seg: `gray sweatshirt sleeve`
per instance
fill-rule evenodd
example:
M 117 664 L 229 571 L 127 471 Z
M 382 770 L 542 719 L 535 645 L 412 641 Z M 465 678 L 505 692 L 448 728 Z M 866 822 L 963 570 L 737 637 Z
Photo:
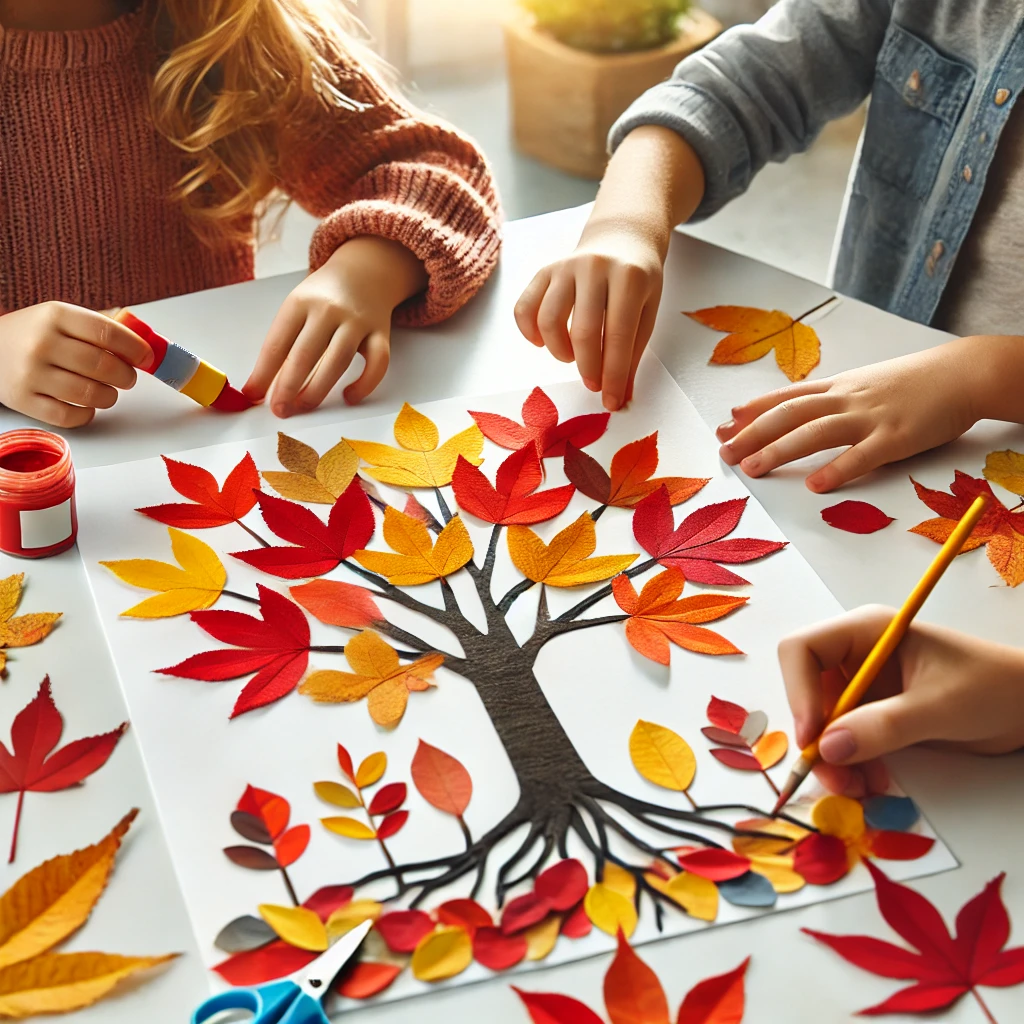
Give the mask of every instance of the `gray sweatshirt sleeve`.
M 704 167 L 707 191 L 693 219 L 705 218 L 747 189 L 754 175 L 770 160 L 779 161 L 807 148 L 827 121 L 853 111 L 871 90 L 877 56 L 891 18 L 893 0 L 781 0 L 758 23 L 729 30 L 699 52 L 681 61 L 670 79 L 646 92 L 629 108 L 612 128 L 609 144 L 613 152 L 631 130 L 643 125 L 660 125 L 675 130 L 694 148 Z

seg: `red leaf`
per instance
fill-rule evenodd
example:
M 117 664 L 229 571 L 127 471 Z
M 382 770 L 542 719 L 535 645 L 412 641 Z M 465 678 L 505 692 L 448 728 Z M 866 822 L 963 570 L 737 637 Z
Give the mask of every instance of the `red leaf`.
M 512 986 L 513 990 L 519 996 L 530 1015 L 533 1024 L 603 1024 L 600 1017 L 578 1000 L 559 994 L 526 992 Z
M 749 745 L 741 736 L 722 728 L 711 726 L 701 728 L 702 734 L 710 741 L 714 743 L 745 749 L 749 749 Z
M 590 934 L 593 926 L 582 902 L 563 920 L 560 933 L 571 939 L 583 938 Z
M 63 730 L 63 720 L 52 698 L 49 676 L 45 676 L 35 697 L 15 718 L 11 727 L 11 752 L 0 742 L 0 793 L 19 793 L 19 807 L 15 817 L 9 863 L 15 860 L 20 820 L 21 801 L 25 792 L 55 792 L 78 784 L 105 764 L 128 726 L 127 722 L 106 733 L 73 741 L 55 751 Z
M 948 1007 L 968 991 L 968 987 L 960 984 L 946 984 L 925 982 L 899 991 L 881 1004 L 859 1011 L 859 1016 L 876 1016 L 895 1013 L 923 1013 Z
M 387 814 L 401 807 L 407 796 L 407 785 L 402 782 L 396 782 L 384 786 L 375 794 L 369 807 L 369 813 L 373 816 Z
M 525 401 L 522 410 L 524 423 L 520 424 L 506 417 L 493 413 L 469 411 L 471 415 L 485 436 L 496 444 L 507 449 L 519 450 L 532 441 L 536 445 L 541 458 L 564 457 L 567 443 L 581 449 L 593 443 L 605 433 L 610 414 L 604 413 L 581 415 L 559 423 L 557 410 L 550 398 L 539 388 L 535 388 Z
M 283 869 L 296 862 L 302 855 L 308 846 L 311 834 L 309 825 L 299 825 L 287 831 L 274 843 L 274 847 L 278 862 Z
M 466 899 L 455 899 L 446 902 L 439 907 L 436 912 L 438 920 L 441 924 L 462 927 L 472 937 L 478 928 L 493 926 L 493 919 L 487 910 L 474 900 Z
M 199 529 L 225 525 L 240 520 L 254 507 L 259 486 L 259 475 L 251 456 L 247 453 L 226 478 L 223 488 L 218 487 L 216 480 L 207 470 L 163 456 L 171 486 L 180 494 L 196 504 L 173 503 L 137 509 L 141 513 L 166 525 L 187 529 Z
M 354 891 L 351 886 L 339 885 L 321 887 L 308 898 L 301 906 L 314 911 L 325 923 L 334 911 L 347 904 L 353 899 Z
M 421 739 L 411 765 L 412 781 L 424 799 L 437 809 L 459 818 L 465 813 L 472 795 L 472 781 L 467 769 L 455 758 Z
M 956 918 L 956 937 L 954 941 L 960 968 L 969 978 L 978 979 L 989 970 L 1010 936 L 1010 921 L 1001 897 L 1001 888 L 1004 872 L 988 883 L 984 890 L 962 907 Z
M 505 934 L 501 929 L 493 927 L 481 927 L 476 930 L 473 936 L 473 957 L 480 964 L 493 971 L 502 971 L 510 969 L 524 959 L 528 950 L 528 944 L 525 936 Z
M 250 679 L 242 689 L 229 717 L 233 718 L 281 699 L 295 689 L 305 672 L 309 659 L 305 651 L 298 654 L 287 654 L 277 657 Z
M 434 931 L 435 925 L 429 915 L 419 910 L 402 910 L 385 914 L 377 920 L 375 927 L 392 953 L 411 954 L 424 937 Z
M 504 909 L 501 920 L 501 930 L 504 934 L 509 935 L 521 932 L 544 919 L 552 909 L 547 900 L 534 893 L 528 893 L 511 900 Z
M 271 839 L 276 841 L 287 828 L 290 817 L 290 806 L 287 800 L 277 794 L 249 785 L 243 793 L 236 810 L 259 818 Z
M 920 954 L 888 942 L 867 936 L 835 936 L 803 927 L 802 931 L 831 948 L 847 961 L 878 976 L 903 980 L 932 981 L 948 980 L 947 974 L 939 970 Z
M 345 775 L 354 783 L 355 781 L 355 773 L 352 759 L 350 754 L 340 742 L 337 746 L 337 756 L 340 768 Z
M 339 995 L 356 1000 L 368 999 L 379 994 L 390 986 L 403 970 L 402 966 L 381 962 L 359 961 L 350 965 L 343 971 L 335 985 L 335 990 Z
M 377 828 L 377 838 L 381 840 L 390 838 L 398 833 L 404 826 L 409 816 L 409 811 L 402 810 L 388 814 L 380 823 Z
M 713 748 L 710 752 L 720 762 L 732 768 L 747 771 L 761 771 L 761 765 L 753 755 L 741 750 L 730 747 L 724 748 Z
M 315 512 L 300 504 L 263 493 L 257 495 L 264 521 L 277 536 L 296 546 L 289 547 L 266 547 L 248 551 L 234 552 L 233 556 L 271 575 L 289 579 L 296 579 L 322 575 L 330 571 L 356 551 L 365 548 L 375 530 L 373 512 L 368 497 L 356 478 L 335 502 L 325 524 Z
M 793 869 L 809 883 L 816 885 L 828 885 L 845 876 L 850 868 L 845 844 L 839 837 L 813 833 L 800 841 L 794 849 L 794 858 Z
M 570 485 L 533 493 L 543 477 L 535 445 L 532 441 L 523 448 L 515 452 L 502 463 L 497 473 L 496 486 L 492 486 L 480 469 L 459 455 L 453 475 L 452 484 L 456 499 L 461 509 L 487 522 L 503 525 L 531 525 L 554 518 L 566 508 L 574 493 L 574 487 Z
M 960 519 L 980 493 L 989 497 L 989 507 L 972 532 L 971 537 L 986 537 L 998 531 L 1000 526 L 1014 523 L 1014 518 L 1004 504 L 997 498 L 986 480 L 975 478 L 956 470 L 950 493 L 937 491 L 923 486 L 911 478 L 918 497 L 940 517 L 956 521 Z
M 882 830 L 870 834 L 871 854 L 876 857 L 889 860 L 913 860 L 925 856 L 934 845 L 935 839 L 915 833 Z
M 743 727 L 748 716 L 748 711 L 739 705 L 712 696 L 706 711 L 707 717 L 712 724 L 731 733 L 738 734 Z
M 567 478 L 582 494 L 603 505 L 608 504 L 611 494 L 611 480 L 609 475 L 593 457 L 568 444 L 566 448 L 564 460 L 564 471 Z
M 821 511 L 821 517 L 830 526 L 848 532 L 858 534 L 869 534 L 879 531 L 895 521 L 875 506 L 867 502 L 852 500 L 846 500 Z
M 370 591 L 363 587 L 334 580 L 314 580 L 308 583 L 290 587 L 288 592 L 307 611 L 323 623 L 346 628 L 361 629 L 385 620 Z
M 587 872 L 578 860 L 569 858 L 562 860 L 543 871 L 536 878 L 534 889 L 536 895 L 542 899 L 547 901 L 551 909 L 560 912 L 568 911 L 581 902 L 585 896 L 589 887 Z
M 977 978 L 977 984 L 995 987 L 1006 987 L 1024 983 L 1024 947 L 1017 947 L 999 954 L 995 959 L 991 968 Z
M 603 989 L 606 1008 L 612 1024 L 663 1024 L 667 1024 L 669 1017 L 667 1000 L 663 989 L 656 975 L 634 952 L 620 928 L 618 935 L 618 951 L 605 976 Z
M 677 1024 L 740 1024 L 745 1010 L 745 974 L 751 958 L 747 957 L 738 967 L 729 972 L 701 981 L 689 991 L 680 1007 Z
M 442 527 L 435 516 L 412 494 L 408 494 L 403 511 L 406 515 L 418 520 L 431 529 L 439 533 Z M 363 479 L 362 483 L 365 489 L 367 482 Z
M 278 939 L 254 950 L 234 955 L 214 966 L 214 970 L 232 986 L 250 986 L 286 976 L 307 966 L 317 958 L 318 953 L 300 949 Z
M 232 863 L 249 870 L 264 871 L 275 871 L 281 868 L 275 856 L 260 848 L 242 845 L 223 848 L 223 852 Z
M 692 874 L 705 878 L 714 882 L 720 882 L 739 877 L 751 869 L 751 862 L 745 857 L 726 849 L 708 848 L 681 855 L 678 859 L 681 867 Z

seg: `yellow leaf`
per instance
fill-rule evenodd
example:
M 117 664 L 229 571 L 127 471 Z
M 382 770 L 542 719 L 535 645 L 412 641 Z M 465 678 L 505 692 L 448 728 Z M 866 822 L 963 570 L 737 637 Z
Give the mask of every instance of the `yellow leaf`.
M 863 808 L 858 801 L 839 795 L 828 795 L 816 801 L 811 812 L 812 823 L 824 834 L 838 837 L 848 844 L 858 841 L 864 834 L 866 829 Z
M 589 557 L 596 548 L 595 524 L 589 513 L 584 513 L 580 518 L 560 532 L 547 544 L 530 528 L 523 526 L 508 527 L 508 547 L 513 564 L 527 579 L 557 587 L 569 587 L 605 580 L 617 575 L 632 564 L 638 556 L 629 555 Z
M 765 733 L 755 744 L 752 749 L 753 755 L 763 769 L 767 770 L 780 762 L 786 754 L 788 749 L 788 739 L 785 733 L 780 731 Z
M 663 890 L 669 897 L 683 908 L 690 916 L 707 921 L 714 921 L 717 915 L 719 896 L 717 886 L 709 880 L 685 871 L 668 881 Z
M 315 912 L 303 907 L 292 907 L 262 904 L 257 908 L 263 919 L 281 939 L 293 946 L 315 952 L 325 951 L 328 947 L 328 935 L 324 924 Z
M 424 937 L 417 946 L 412 956 L 411 965 L 412 973 L 418 980 L 432 982 L 454 977 L 462 972 L 469 966 L 473 959 L 472 942 L 467 932 L 462 927 L 443 927 Z
M 409 690 L 401 679 L 385 679 L 368 694 L 367 707 L 372 720 L 384 728 L 393 728 L 400 722 L 407 708 Z
M 0 580 L 0 622 L 5 622 L 11 618 L 16 610 L 20 601 L 25 573 L 17 573 Z
M 171 960 L 174 956 L 139 957 L 89 952 L 64 954 L 49 954 L 0 970 L 0 1017 L 19 1019 L 43 1014 L 66 1013 L 92 1005 L 106 995 L 123 979 Z
M 123 616 L 145 618 L 169 617 L 211 607 L 220 596 L 227 581 L 227 573 L 217 554 L 209 545 L 185 532 L 169 527 L 168 532 L 177 566 L 149 559 L 135 559 L 101 562 L 121 580 L 134 586 L 161 592 L 122 612 Z
M 421 522 L 389 506 L 385 511 L 383 532 L 385 541 L 395 553 L 366 550 L 357 551 L 353 557 L 367 570 L 385 576 L 392 585 L 411 586 L 423 584 L 450 575 L 467 564 L 473 556 L 473 545 L 461 518 L 456 514 L 438 535 L 436 542 L 432 542 L 426 526 Z
M 637 914 L 633 903 L 620 893 L 601 883 L 597 883 L 588 890 L 584 900 L 584 909 L 589 919 L 596 927 L 614 937 L 621 928 L 627 938 L 631 936 L 637 925 Z
M 990 562 L 1009 587 L 1016 587 L 1024 582 L 1024 537 L 1011 528 L 1005 528 L 993 535 L 987 545 L 986 552 Z
M 46 861 L 19 879 L 0 899 L 0 968 L 25 961 L 49 950 L 77 930 L 87 919 L 106 886 L 120 842 L 137 814 L 133 810 L 101 841 L 84 849 Z
M 603 869 L 602 884 L 609 889 L 620 894 L 631 902 L 635 899 L 637 881 L 633 874 L 619 865 L 611 862 L 606 862 Z
M 270 486 L 285 498 L 308 503 L 331 504 L 345 491 L 354 478 L 359 465 L 359 457 L 351 447 L 343 440 L 321 456 L 311 447 L 283 433 L 278 433 L 278 459 L 288 472 L 266 471 L 261 474 Z
M 374 678 L 369 678 L 335 670 L 319 670 L 310 674 L 297 689 L 299 693 L 322 703 L 352 702 L 366 697 L 379 681 Z
M 352 901 L 338 908 L 329 916 L 326 927 L 329 938 L 332 942 L 365 921 L 370 920 L 376 921 L 380 917 L 383 908 L 377 901 L 366 899 Z
M 629 743 L 630 756 L 635 768 L 644 778 L 658 786 L 682 793 L 692 784 L 696 769 L 696 761 L 692 750 L 683 738 L 668 728 L 657 724 L 640 720 L 633 729 Z
M 394 435 L 399 444 L 407 450 L 424 453 L 435 451 L 439 442 L 439 433 L 436 425 L 427 417 L 405 402 L 397 417 L 394 426 Z
M 320 458 L 315 471 L 316 480 L 335 498 L 339 497 L 349 486 L 355 477 L 359 464 L 359 457 L 345 441 L 341 440 Z
M 332 805 L 348 809 L 354 809 L 361 806 L 359 798 L 347 786 L 331 781 L 314 782 L 314 789 L 318 797 L 325 802 Z
M 1011 450 L 994 451 L 987 455 L 984 470 L 985 478 L 1020 496 L 1024 496 L 1024 454 Z
M 557 941 L 563 921 L 563 915 L 553 913 L 543 920 L 527 929 L 523 934 L 527 944 L 526 960 L 533 962 L 544 960 L 553 950 Z
M 282 432 L 278 432 L 278 441 L 277 452 L 279 462 L 290 472 L 306 476 L 314 476 L 319 460 L 319 454 L 310 446 Z
M 751 870 L 767 879 L 778 894 L 783 894 L 797 891 L 804 887 L 805 879 L 793 869 L 793 856 L 751 856 Z
M 323 826 L 331 832 L 344 837 L 360 840 L 371 840 L 376 839 L 376 832 L 366 824 L 356 819 L 345 816 L 332 816 L 320 819 Z
M 383 751 L 370 754 L 360 764 L 356 773 L 356 784 L 361 789 L 374 784 L 382 778 L 387 768 L 387 756 Z
M 261 475 L 268 485 L 284 498 L 304 503 L 333 505 L 336 497 L 314 477 L 279 471 L 263 471 Z
M 61 613 L 33 613 L 17 617 L 13 617 L 21 598 L 24 578 L 24 573 L 19 573 L 0 580 L 0 649 L 4 647 L 22 647 L 34 644 L 46 637 L 52 630 L 53 626 L 61 617 Z M 0 650 L 0 677 L 3 677 L 7 656 Z
M 736 827 L 746 831 L 765 833 L 779 837 L 777 839 L 763 838 L 756 836 L 734 836 L 732 843 L 734 851 L 750 858 L 766 856 L 771 857 L 790 853 L 797 842 L 810 834 L 809 830 L 781 819 L 750 819 L 735 823 Z

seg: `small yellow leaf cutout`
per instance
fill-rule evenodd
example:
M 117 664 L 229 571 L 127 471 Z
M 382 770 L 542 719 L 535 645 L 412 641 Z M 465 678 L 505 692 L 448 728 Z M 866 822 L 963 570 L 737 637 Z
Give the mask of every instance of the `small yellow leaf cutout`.
M 605 862 L 601 881 L 604 886 L 613 891 L 618 893 L 631 902 L 635 899 L 637 885 L 635 876 L 629 871 L 617 864 L 610 862 Z
M 1024 454 L 1011 450 L 994 451 L 987 455 L 983 472 L 985 478 L 994 483 L 1019 496 L 1024 497 Z
M 226 570 L 216 552 L 204 542 L 182 531 L 169 526 L 168 532 L 177 566 L 151 559 L 135 559 L 100 562 L 124 582 L 134 586 L 160 592 L 121 613 L 124 617 L 152 618 L 171 617 L 211 607 L 219 599 L 227 581 Z
M 394 433 L 400 448 L 374 442 L 349 440 L 348 443 L 361 459 L 370 464 L 369 475 L 383 483 L 401 487 L 422 488 L 444 487 L 450 484 L 457 461 L 460 455 L 475 466 L 481 465 L 484 437 L 478 426 L 474 425 L 455 435 L 438 448 L 439 434 L 434 422 L 406 403 L 395 420 Z
M 696 770 L 696 761 L 693 751 L 684 739 L 673 731 L 655 723 L 639 720 L 633 730 L 629 742 L 631 760 L 641 776 L 660 787 L 679 792 L 685 792 L 693 782 Z
M 564 918 L 562 914 L 552 913 L 545 919 L 527 929 L 523 934 L 527 944 L 526 961 L 537 962 L 546 959 L 553 950 L 556 944 Z
M 866 829 L 863 807 L 858 801 L 839 795 L 828 795 L 816 801 L 811 812 L 812 824 L 824 834 L 840 838 L 848 845 L 858 842 L 865 833 Z
M 329 946 L 327 929 L 317 914 L 312 910 L 302 907 L 291 907 L 263 904 L 258 907 L 259 914 L 281 939 L 293 946 L 315 952 L 324 952 Z
M 360 764 L 356 773 L 356 783 L 360 790 L 378 782 L 383 776 L 387 767 L 387 756 L 383 751 L 370 754 Z
M 633 903 L 620 893 L 601 883 L 597 883 L 589 889 L 584 899 L 584 910 L 593 925 L 608 934 L 614 936 L 621 930 L 628 939 L 633 933 L 637 924 L 637 913 Z
M 346 838 L 361 840 L 373 840 L 377 838 L 377 833 L 365 823 L 353 818 L 345 816 L 331 816 L 320 819 L 322 824 L 328 831 Z
M 283 433 L 278 433 L 278 459 L 288 472 L 266 471 L 262 473 L 264 480 L 285 499 L 308 503 L 332 505 L 354 479 L 359 465 L 359 457 L 344 439 L 321 456 L 313 448 Z
M 588 512 L 560 532 L 547 544 L 530 528 L 523 526 L 509 526 L 508 531 L 508 548 L 513 564 L 527 579 L 557 587 L 569 587 L 606 580 L 621 573 L 635 561 L 636 555 L 617 555 L 590 557 L 596 549 L 597 541 L 594 521 Z
M 473 545 L 465 526 L 458 514 L 452 518 L 433 542 L 425 524 L 389 506 L 385 511 L 383 534 L 385 540 L 394 553 L 366 549 L 355 552 L 354 557 L 364 568 L 387 578 L 390 583 L 397 586 L 410 586 L 421 585 L 450 575 L 465 566 L 473 556 Z
M 25 573 L 19 573 L 0 580 L 0 678 L 5 678 L 6 656 L 3 647 L 23 647 L 32 645 L 45 638 L 52 630 L 62 613 L 32 613 L 16 617 L 14 616 L 21 599 Z
M 753 745 L 752 752 L 762 769 L 766 770 L 778 764 L 785 756 L 788 750 L 788 739 L 785 733 L 780 731 L 766 733 Z
M 358 796 L 347 787 L 341 784 L 331 781 L 321 781 L 314 783 L 315 794 L 324 802 L 335 806 L 347 809 L 355 809 L 362 806 Z
M 424 937 L 417 946 L 412 956 L 411 967 L 414 977 L 421 981 L 434 982 L 453 977 L 461 973 L 469 966 L 473 959 L 472 942 L 467 932 L 462 927 L 443 927 Z
M 327 933 L 330 941 L 334 941 L 367 920 L 376 921 L 381 915 L 383 908 L 379 902 L 367 899 L 353 901 L 338 908 L 330 915 L 326 924 Z
M 707 921 L 714 921 L 717 916 L 719 897 L 717 886 L 708 879 L 683 871 L 667 882 L 663 890 L 665 894 L 684 909 L 690 916 Z
M 798 891 L 804 887 L 806 880 L 793 869 L 793 856 L 751 856 L 751 871 L 768 880 L 777 893 L 784 894 Z

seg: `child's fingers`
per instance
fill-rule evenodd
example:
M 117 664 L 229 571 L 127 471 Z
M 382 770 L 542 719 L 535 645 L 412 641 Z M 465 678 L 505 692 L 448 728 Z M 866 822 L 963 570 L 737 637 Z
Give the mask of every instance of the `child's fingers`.
M 59 401 L 73 405 L 95 409 L 107 409 L 113 407 L 117 400 L 118 394 L 115 388 L 78 375 L 57 367 L 50 367 L 40 385 L 44 389 L 46 394 Z
M 637 337 L 633 352 L 624 400 L 627 404 L 633 400 L 635 378 L 640 361 L 653 333 L 660 303 L 660 290 L 659 293 L 651 298 L 644 307 L 637 332 Z
M 742 460 L 738 465 L 748 476 L 759 477 L 785 464 L 821 451 L 845 445 L 855 444 L 863 440 L 862 427 L 845 415 L 833 415 L 811 421 Z
M 539 308 L 551 281 L 551 269 L 546 267 L 536 274 L 517 302 L 514 308 L 514 316 L 521 333 L 535 346 L 542 347 L 544 342 L 537 325 L 537 319 Z
M 54 341 L 50 361 L 51 365 L 107 385 L 124 390 L 132 388 L 137 380 L 135 369 L 123 359 L 98 346 L 62 335 Z
M 96 409 L 89 407 L 81 407 L 65 403 L 45 395 L 33 395 L 23 411 L 33 418 L 53 426 L 63 428 L 75 428 L 91 422 L 95 415 Z
M 148 344 L 132 331 L 118 322 L 102 314 L 80 307 L 63 303 L 54 303 L 56 327 L 64 334 L 99 347 L 140 368 L 147 367 L 154 355 Z
M 300 304 L 286 301 L 279 309 L 268 331 L 253 369 L 242 389 L 247 397 L 255 401 L 263 400 L 287 357 L 306 320 L 306 311 Z
M 299 394 L 296 401 L 297 407 L 306 410 L 318 407 L 350 365 L 353 357 L 365 338 L 365 331 L 359 324 L 347 323 L 336 331 L 324 353 L 305 386 Z
M 575 300 L 575 278 L 570 274 L 564 273 L 552 279 L 541 301 L 537 314 L 537 327 L 544 344 L 555 357 L 564 362 L 572 362 L 574 358 L 573 349 L 570 341 L 567 325 Z
M 891 461 L 892 456 L 884 444 L 872 434 L 859 443 L 855 444 L 825 466 L 809 475 L 806 480 L 806 486 L 816 493 L 824 493 L 834 489 Z
M 295 399 L 304 386 L 329 345 L 333 332 L 332 324 L 324 318 L 308 318 L 289 352 L 274 382 L 270 400 L 273 413 L 279 417 L 285 417 L 295 412 Z
M 577 278 L 570 335 L 571 347 L 582 381 L 591 391 L 600 392 L 602 385 L 602 335 L 605 324 L 605 316 L 609 295 L 608 278 L 602 273 L 591 270 L 583 270 Z
M 384 378 L 389 367 L 390 355 L 390 338 L 386 333 L 378 332 L 369 336 L 363 343 L 360 349 L 365 359 L 365 366 L 359 378 L 345 389 L 344 398 L 350 404 L 357 404 L 374 391 Z
M 638 344 L 638 332 L 644 307 L 643 296 L 637 296 L 626 283 L 613 283 L 609 290 L 604 335 L 601 384 L 604 407 L 611 411 L 616 411 L 623 405 L 633 363 L 634 351 Z
M 723 442 L 734 436 L 742 429 L 765 413 L 786 401 L 813 394 L 821 394 L 829 390 L 831 384 L 826 380 L 805 381 L 805 380 L 765 394 L 732 409 L 732 419 L 718 427 L 716 432 L 719 440 Z
M 743 459 L 759 451 L 805 424 L 822 418 L 836 411 L 836 402 L 827 394 L 816 394 L 785 401 L 760 415 L 723 444 L 720 450 L 721 458 L 729 465 L 736 465 Z

